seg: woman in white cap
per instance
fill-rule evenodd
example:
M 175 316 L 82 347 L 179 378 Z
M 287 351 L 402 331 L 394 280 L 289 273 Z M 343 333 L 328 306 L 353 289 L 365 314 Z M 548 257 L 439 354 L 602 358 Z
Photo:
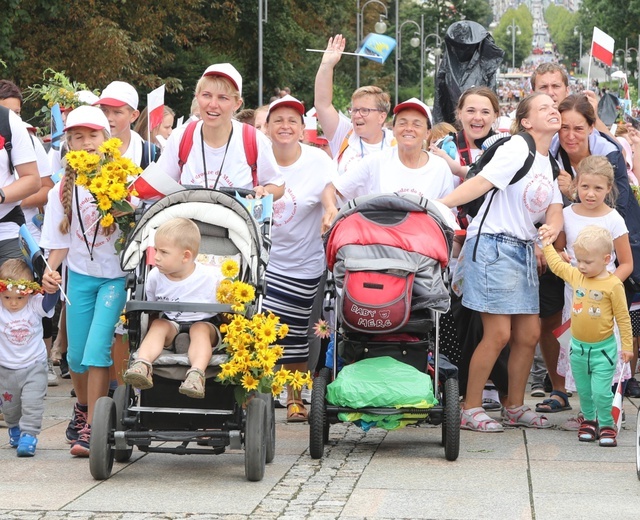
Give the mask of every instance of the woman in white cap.
M 95 403 L 99 397 L 107 395 L 109 382 L 109 368 L 112 364 L 111 347 L 114 332 L 126 300 L 126 293 L 124 288 L 125 274 L 121 269 L 115 245 L 122 232 L 115 226 L 115 230 L 95 224 L 100 217 L 93 195 L 84 187 L 75 185 L 76 172 L 68 166 L 65 176 L 49 193 L 40 246 L 50 250 L 48 261 L 52 271 L 48 270 L 43 277 L 43 286 L 54 289 L 63 281 L 56 270 L 66 259 L 69 303 L 67 307 L 66 324 L 69 332 L 67 357 L 74 389 L 77 397 L 72 419 L 66 431 L 67 441 L 71 443 L 71 455 L 87 457 L 89 453 L 92 416 Z M 110 137 L 110 124 L 101 109 L 90 106 L 80 106 L 68 114 L 65 130 L 70 151 L 84 150 L 89 153 L 98 153 L 100 145 Z
M 200 119 L 177 129 L 172 133 L 158 163 L 161 170 L 183 185 L 202 186 L 209 188 L 230 187 L 253 189 L 258 198 L 271 193 L 277 200 L 284 192 L 284 180 L 274 157 L 269 138 L 233 119 L 234 114 L 242 104 L 242 78 L 238 71 L 229 63 L 210 65 L 198 82 L 196 88 L 196 99 L 198 104 Z M 255 135 L 255 144 L 252 150 L 248 131 Z M 252 168 L 254 162 L 249 157 L 257 152 L 257 168 Z
M 279 342 L 284 348 L 283 366 L 288 369 L 306 371 L 308 366 L 309 352 L 308 332 L 312 307 L 325 266 L 323 244 L 320 232 L 322 209 L 320 197 L 323 189 L 330 180 L 335 168 L 329 156 L 320 149 L 300 143 L 304 130 L 304 105 L 289 94 L 270 103 L 266 121 L 266 130 L 273 144 L 274 155 L 286 181 L 285 193 L 274 205 L 272 236 L 273 241 L 267 273 L 267 292 L 264 307 L 279 316 L 281 321 L 289 326 L 289 334 Z M 293 422 L 307 420 L 307 412 L 299 395 L 295 395 L 289 386 L 287 390 L 287 420 Z
M 376 193 L 413 193 L 428 199 L 437 199 L 445 196 L 454 189 L 453 176 L 445 160 L 423 149 L 429 138 L 431 126 L 431 116 L 429 108 L 415 97 L 397 105 L 394 110 L 393 131 L 398 147 L 389 147 L 378 154 L 365 156 L 357 166 L 338 177 L 334 178 L 332 183 L 328 184 L 323 193 L 323 203 L 325 210 L 322 224 L 324 232 L 329 228 L 337 213 L 337 194 L 344 200 L 349 200 L 359 196 Z

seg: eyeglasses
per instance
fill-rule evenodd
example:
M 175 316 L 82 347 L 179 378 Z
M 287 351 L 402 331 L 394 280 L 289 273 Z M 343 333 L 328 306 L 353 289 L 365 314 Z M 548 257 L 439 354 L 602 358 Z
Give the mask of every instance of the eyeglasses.
M 381 112 L 382 110 L 375 108 L 355 108 L 349 107 L 348 109 L 347 107 L 347 112 L 351 115 L 355 115 L 359 114 L 363 117 L 367 117 L 372 111 L 376 111 Z

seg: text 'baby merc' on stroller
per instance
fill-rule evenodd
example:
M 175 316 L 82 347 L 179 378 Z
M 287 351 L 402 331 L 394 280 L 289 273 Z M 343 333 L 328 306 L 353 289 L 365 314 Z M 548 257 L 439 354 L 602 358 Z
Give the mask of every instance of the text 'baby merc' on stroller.
M 313 458 L 321 458 L 328 440 L 330 423 L 353 420 L 366 430 L 373 425 L 391 429 L 413 423 L 428 422 L 435 425 L 442 424 L 442 442 L 447 460 L 456 460 L 459 453 L 460 431 L 460 411 L 457 368 L 439 353 L 439 314 L 449 311 L 450 301 L 447 280 L 447 267 L 451 251 L 453 232 L 443 206 L 412 194 L 384 194 L 356 198 L 342 208 L 325 237 L 326 257 L 331 283 L 327 285 L 326 303 L 334 302 L 334 346 L 331 368 L 324 367 L 314 381 L 310 417 L 310 453 Z M 414 373 L 417 384 L 407 383 L 413 400 L 388 402 L 394 395 L 393 386 L 401 387 Z M 346 364 L 339 372 L 339 363 Z
M 220 365 L 229 359 L 224 352 L 214 351 L 206 372 L 205 399 L 193 399 L 178 392 L 178 387 L 190 365 L 187 354 L 189 334 L 179 334 L 176 338 L 174 351 L 167 350 L 153 363 L 154 385 L 150 389 L 136 390 L 129 385 L 118 386 L 112 398 L 102 397 L 97 401 L 93 419 L 90 449 L 90 470 L 95 479 L 105 479 L 110 476 L 114 459 L 121 463 L 130 459 L 134 445 L 144 452 L 159 452 L 179 454 L 222 454 L 227 446 L 245 450 L 245 475 L 251 481 L 262 480 L 266 462 L 273 461 L 275 448 L 275 424 L 273 398 L 268 394 L 259 394 L 244 407 L 238 404 L 234 391 L 237 387 L 220 383 L 214 377 L 220 373 Z M 122 269 L 134 271 L 127 278 L 128 299 L 126 307 L 130 346 L 133 358 L 147 330 L 150 316 L 169 311 L 221 313 L 233 313 L 231 305 L 178 302 L 153 302 L 145 300 L 145 291 L 155 230 L 163 223 L 175 217 L 191 218 L 198 226 L 201 234 L 200 254 L 208 255 L 208 262 L 215 264 L 222 257 L 236 259 L 240 268 L 239 279 L 256 287 L 256 304 L 247 311 L 247 316 L 259 314 L 265 287 L 265 271 L 268 260 L 270 222 L 258 223 L 241 202 L 229 194 L 206 189 L 188 189 L 170 195 L 156 202 L 143 213 L 127 240 L 121 259 Z

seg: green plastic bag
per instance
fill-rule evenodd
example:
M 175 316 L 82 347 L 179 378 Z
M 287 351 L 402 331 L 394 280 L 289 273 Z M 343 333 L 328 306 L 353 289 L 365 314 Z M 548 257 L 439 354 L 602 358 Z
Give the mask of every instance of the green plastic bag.
M 346 366 L 339 372 L 337 378 L 327 386 L 327 401 L 333 405 L 353 408 L 374 407 L 411 407 L 428 409 L 438 403 L 434 395 L 433 386 L 430 376 L 409 365 L 387 356 L 375 358 L 365 359 Z

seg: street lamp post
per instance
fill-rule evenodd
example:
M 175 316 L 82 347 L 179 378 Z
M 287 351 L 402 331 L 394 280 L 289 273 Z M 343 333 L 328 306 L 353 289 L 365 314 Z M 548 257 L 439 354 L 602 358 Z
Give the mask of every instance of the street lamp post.
M 258 0 L 258 16 L 259 16 L 258 33 L 258 106 L 263 106 L 263 23 L 267 23 L 267 14 L 268 0 Z
M 640 53 L 637 48 L 633 47 L 628 47 L 626 53 L 625 60 L 628 65 L 632 62 L 631 51 L 636 51 L 636 75 L 638 82 L 638 96 L 640 99 Z M 639 49 L 640 47 L 640 35 L 639 37 Z
M 421 72 L 420 79 L 420 100 L 422 101 L 424 96 L 423 93 L 423 70 L 424 50 L 422 38 L 423 34 L 424 15 L 421 15 L 421 25 L 412 20 L 407 20 L 400 24 L 398 31 L 398 36 L 396 50 L 396 65 L 402 58 L 402 29 L 405 25 L 410 24 L 414 25 L 419 31 L 414 34 L 418 35 L 411 38 L 410 43 L 411 47 L 420 47 L 420 68 Z M 395 76 L 395 104 L 398 105 L 398 87 L 399 79 L 397 73 Z
M 579 34 L 579 52 L 578 69 L 578 73 L 581 74 L 582 72 L 581 61 L 582 57 L 583 35 L 581 31 L 578 31 L 578 26 L 575 26 L 573 32 L 574 36 L 578 36 Z
M 381 5 L 384 10 L 384 14 L 380 14 L 379 21 L 375 24 L 374 29 L 376 33 L 381 34 L 385 32 L 387 28 L 387 24 L 383 21 L 388 18 L 388 13 L 387 6 L 380 0 L 367 0 L 360 8 L 360 0 L 357 0 L 357 26 L 356 30 L 357 44 L 357 49 L 359 49 L 361 44 L 364 39 L 364 32 L 363 28 L 364 22 L 364 11 L 367 6 L 372 3 Z M 357 56 L 356 81 L 357 88 L 360 88 L 360 56 Z
M 516 33 L 519 37 L 522 33 L 520 27 L 515 23 L 515 19 L 512 19 L 512 23 L 507 27 L 506 32 L 507 35 L 511 35 L 512 39 L 512 69 L 515 70 L 515 53 Z
M 439 24 L 436 24 L 436 33 L 431 33 L 425 36 L 423 42 L 423 46 L 424 52 L 429 51 L 434 55 L 434 81 L 438 70 L 439 62 L 440 57 L 442 53 L 442 39 L 439 35 Z M 427 48 L 426 42 L 429 37 L 434 37 L 435 41 L 435 48 Z

